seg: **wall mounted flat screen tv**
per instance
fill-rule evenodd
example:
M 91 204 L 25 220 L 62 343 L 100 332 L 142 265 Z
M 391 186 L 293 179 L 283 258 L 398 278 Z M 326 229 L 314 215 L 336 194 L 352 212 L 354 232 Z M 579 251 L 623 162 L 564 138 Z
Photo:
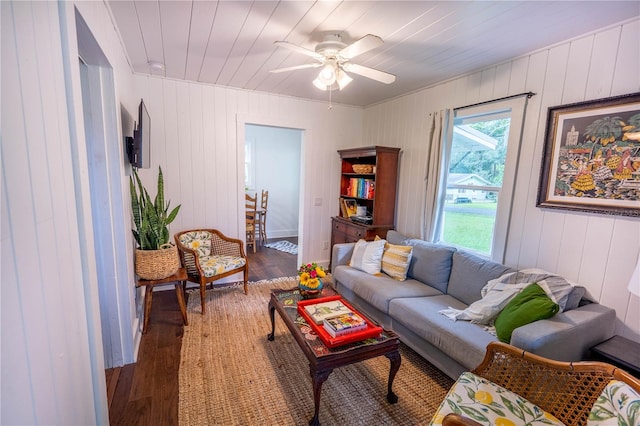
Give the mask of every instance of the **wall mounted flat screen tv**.
M 151 168 L 150 153 L 151 144 L 150 141 L 150 117 L 143 100 L 141 99 L 138 110 L 138 121 L 135 128 L 133 138 L 129 137 L 127 139 L 127 152 L 129 160 L 133 167 L 138 168 Z

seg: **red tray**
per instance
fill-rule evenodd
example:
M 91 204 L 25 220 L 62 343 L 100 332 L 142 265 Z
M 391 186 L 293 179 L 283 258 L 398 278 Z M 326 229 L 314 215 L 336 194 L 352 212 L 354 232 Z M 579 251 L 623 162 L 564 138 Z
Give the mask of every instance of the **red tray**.
M 332 348 L 367 339 L 379 336 L 383 329 L 374 323 L 355 309 L 345 300 L 339 295 L 325 297 L 299 301 L 297 305 L 298 313 L 304 318 L 307 323 L 320 338 L 327 347 Z M 361 316 L 367 324 L 367 328 L 356 332 L 333 338 L 324 328 L 323 325 L 316 324 L 305 311 L 304 306 L 325 302 L 334 300 L 339 300 L 351 310 Z

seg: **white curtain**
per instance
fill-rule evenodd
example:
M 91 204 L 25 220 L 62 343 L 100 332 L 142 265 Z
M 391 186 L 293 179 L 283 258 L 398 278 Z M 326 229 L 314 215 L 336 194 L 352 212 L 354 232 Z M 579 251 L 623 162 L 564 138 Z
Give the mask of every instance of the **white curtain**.
M 453 125 L 453 112 L 450 108 L 429 114 L 429 122 L 427 146 L 427 157 L 425 173 L 425 197 L 422 209 L 421 238 L 428 241 L 435 242 L 439 237 L 440 218 L 442 211 L 440 204 L 444 202 L 446 191 L 446 176 L 448 164 L 450 137 Z
M 636 261 L 636 266 L 629 281 L 628 290 L 633 294 L 640 297 L 640 254 L 639 252 L 637 263 Z

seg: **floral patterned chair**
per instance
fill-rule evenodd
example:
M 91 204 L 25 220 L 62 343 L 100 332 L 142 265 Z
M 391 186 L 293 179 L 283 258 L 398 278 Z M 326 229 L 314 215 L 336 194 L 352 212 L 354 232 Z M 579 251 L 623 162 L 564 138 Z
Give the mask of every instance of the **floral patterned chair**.
M 535 355 L 501 342 L 493 342 L 488 345 L 483 362 L 472 371 L 463 373 L 454 384 L 429 425 L 458 426 L 498 425 L 564 425 L 577 426 L 640 425 L 640 379 L 610 364 L 599 362 L 561 362 Z
M 227 237 L 219 231 L 214 229 L 196 229 L 183 231 L 174 235 L 175 242 L 179 252 L 181 261 L 187 272 L 187 280 L 200 285 L 201 307 L 203 315 L 205 311 L 205 292 L 207 284 L 236 273 L 243 272 L 244 276 L 244 293 L 248 294 L 248 260 L 245 254 L 242 240 Z

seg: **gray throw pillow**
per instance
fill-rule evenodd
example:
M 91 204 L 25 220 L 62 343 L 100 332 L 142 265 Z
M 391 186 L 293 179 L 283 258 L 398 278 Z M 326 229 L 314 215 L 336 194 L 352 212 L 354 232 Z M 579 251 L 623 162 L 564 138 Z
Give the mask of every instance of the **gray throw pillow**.
M 452 296 L 468 305 L 482 298 L 481 290 L 489 281 L 497 278 L 508 272 L 512 272 L 513 270 L 499 263 L 494 262 L 464 251 L 456 251 L 453 255 L 452 261 L 453 261 L 450 279 L 447 293 Z
M 435 288 L 443 293 L 447 293 L 447 287 L 451 270 L 452 258 L 455 248 L 438 244 L 429 243 L 425 241 L 416 239 L 410 239 L 407 244 L 413 246 L 412 259 L 408 271 L 407 276 L 415 279 L 430 286 Z
M 391 244 L 398 245 L 408 245 L 407 243 L 410 238 L 394 230 L 389 230 L 387 233 L 386 238 L 387 242 Z

